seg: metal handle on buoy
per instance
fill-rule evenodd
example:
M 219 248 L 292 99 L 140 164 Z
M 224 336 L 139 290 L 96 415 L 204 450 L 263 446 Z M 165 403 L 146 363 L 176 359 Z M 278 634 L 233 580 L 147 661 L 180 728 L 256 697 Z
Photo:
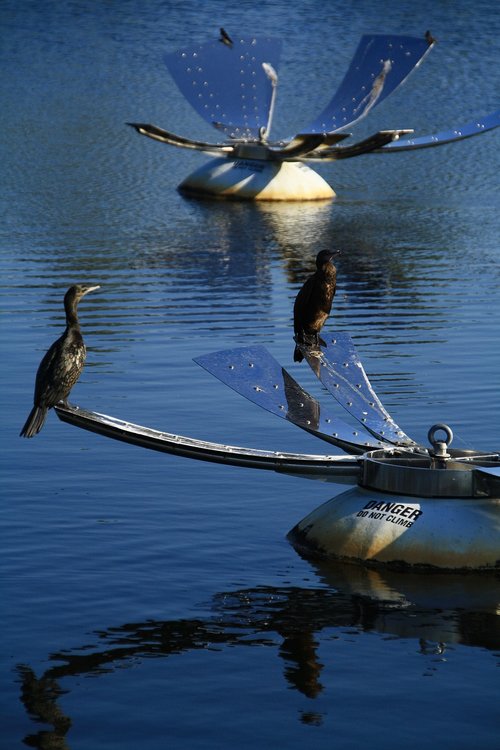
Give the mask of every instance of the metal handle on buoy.
M 446 459 L 450 458 L 450 454 L 447 451 L 448 446 L 451 445 L 453 438 L 453 433 L 451 429 L 447 424 L 439 423 L 434 425 L 429 429 L 428 436 L 429 441 L 433 447 L 433 455 L 437 458 Z M 438 431 L 444 431 L 446 436 L 444 440 L 437 440 L 435 436 Z

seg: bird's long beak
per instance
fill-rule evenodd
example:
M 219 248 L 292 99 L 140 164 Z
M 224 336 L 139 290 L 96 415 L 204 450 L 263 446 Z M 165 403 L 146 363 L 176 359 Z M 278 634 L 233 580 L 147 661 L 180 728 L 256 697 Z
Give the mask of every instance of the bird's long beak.
M 89 286 L 82 294 L 82 297 L 93 291 L 97 290 L 97 289 L 101 288 L 100 285 Z

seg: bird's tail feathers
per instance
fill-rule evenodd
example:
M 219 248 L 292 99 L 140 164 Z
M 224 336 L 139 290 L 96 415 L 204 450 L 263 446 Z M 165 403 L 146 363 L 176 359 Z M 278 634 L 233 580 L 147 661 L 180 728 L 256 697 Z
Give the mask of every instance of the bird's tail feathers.
M 48 409 L 44 407 L 34 406 L 29 415 L 27 420 L 20 433 L 20 436 L 28 438 L 34 437 L 42 428 L 47 417 Z

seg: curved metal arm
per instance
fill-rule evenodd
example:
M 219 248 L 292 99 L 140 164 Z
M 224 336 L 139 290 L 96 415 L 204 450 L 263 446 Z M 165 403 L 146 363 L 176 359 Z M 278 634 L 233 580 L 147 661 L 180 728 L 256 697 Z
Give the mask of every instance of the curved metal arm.
M 352 456 L 332 455 L 299 454 L 246 448 L 215 443 L 163 432 L 74 406 L 65 406 L 61 403 L 54 408 L 61 421 L 95 433 L 124 442 L 157 451 L 200 460 L 250 468 L 273 470 L 277 472 L 340 483 L 356 484 L 359 472 L 359 463 L 357 458 Z
M 500 109 L 486 116 L 478 118 L 472 121 L 449 130 L 441 131 L 436 134 L 394 141 L 384 145 L 373 151 L 379 153 L 398 152 L 437 146 L 479 135 L 500 126 Z
M 202 151 L 214 155 L 223 155 L 236 158 L 253 158 L 258 160 L 279 161 L 297 160 L 311 152 L 320 153 L 319 148 L 329 149 L 333 143 L 337 143 L 349 137 L 349 134 L 302 134 L 294 136 L 290 141 L 272 145 L 257 141 L 234 141 L 221 143 L 211 143 L 189 139 L 165 130 L 152 124 L 136 123 L 126 123 L 140 134 L 169 145 Z
M 401 135 L 405 135 L 414 132 L 410 129 L 402 130 L 387 130 L 379 131 L 365 139 L 348 146 L 338 146 L 318 149 L 309 153 L 304 157 L 304 161 L 316 160 L 321 161 L 334 161 L 359 156 L 376 150 L 380 150 L 384 145 L 397 141 Z
M 225 143 L 215 143 L 215 144 L 199 141 L 192 140 L 175 134 L 151 124 L 133 123 L 125 123 L 136 130 L 139 134 L 144 135 L 160 142 L 175 146 L 191 149 L 199 150 L 205 152 L 219 155 L 222 154 L 231 155 L 235 149 L 231 144 Z

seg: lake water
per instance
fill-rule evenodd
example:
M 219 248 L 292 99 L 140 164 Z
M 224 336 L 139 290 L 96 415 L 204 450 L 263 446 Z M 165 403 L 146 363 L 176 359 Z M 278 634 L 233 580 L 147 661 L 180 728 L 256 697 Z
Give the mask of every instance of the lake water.
M 380 128 L 413 127 L 421 134 L 448 128 L 498 109 L 500 14 L 496 1 L 421 2 L 414 8 L 374 0 L 285 3 L 110 0 L 106 3 L 4 0 L 0 9 L 3 188 L 1 192 L 0 265 L 2 291 L 2 479 L 0 576 L 2 591 L 2 715 L 0 746 L 95 750 L 163 748 L 422 748 L 498 748 L 499 580 L 493 576 L 393 574 L 303 560 L 286 541 L 286 533 L 299 519 L 343 488 L 270 473 L 199 463 L 127 446 L 65 425 L 51 412 L 42 433 L 30 442 L 17 437 L 31 406 L 34 378 L 41 356 L 63 329 L 62 295 L 72 282 L 94 282 L 102 287 L 82 302 L 79 315 L 88 349 L 87 366 L 70 399 L 81 406 L 163 430 L 237 445 L 317 453 L 328 446 L 243 400 L 192 362 L 195 355 L 239 345 L 263 343 L 306 389 L 328 400 L 306 365 L 294 365 L 291 316 L 294 297 L 321 247 L 340 247 L 337 296 L 327 328 L 351 333 L 373 384 L 397 423 L 421 442 L 435 421 L 452 425 L 456 446 L 498 450 L 500 438 L 500 273 L 498 185 L 500 130 L 457 144 L 410 154 L 368 156 L 319 167 L 339 197 L 324 204 L 257 204 L 186 200 L 176 186 L 208 157 L 141 139 L 124 123 L 146 121 L 195 139 L 215 137 L 178 93 L 162 62 L 162 55 L 188 43 L 203 42 L 223 25 L 229 32 L 280 36 L 284 41 L 274 135 L 282 137 L 302 128 L 324 105 L 340 81 L 362 33 L 433 33 L 440 43 L 401 89 L 354 130 L 361 137 Z

